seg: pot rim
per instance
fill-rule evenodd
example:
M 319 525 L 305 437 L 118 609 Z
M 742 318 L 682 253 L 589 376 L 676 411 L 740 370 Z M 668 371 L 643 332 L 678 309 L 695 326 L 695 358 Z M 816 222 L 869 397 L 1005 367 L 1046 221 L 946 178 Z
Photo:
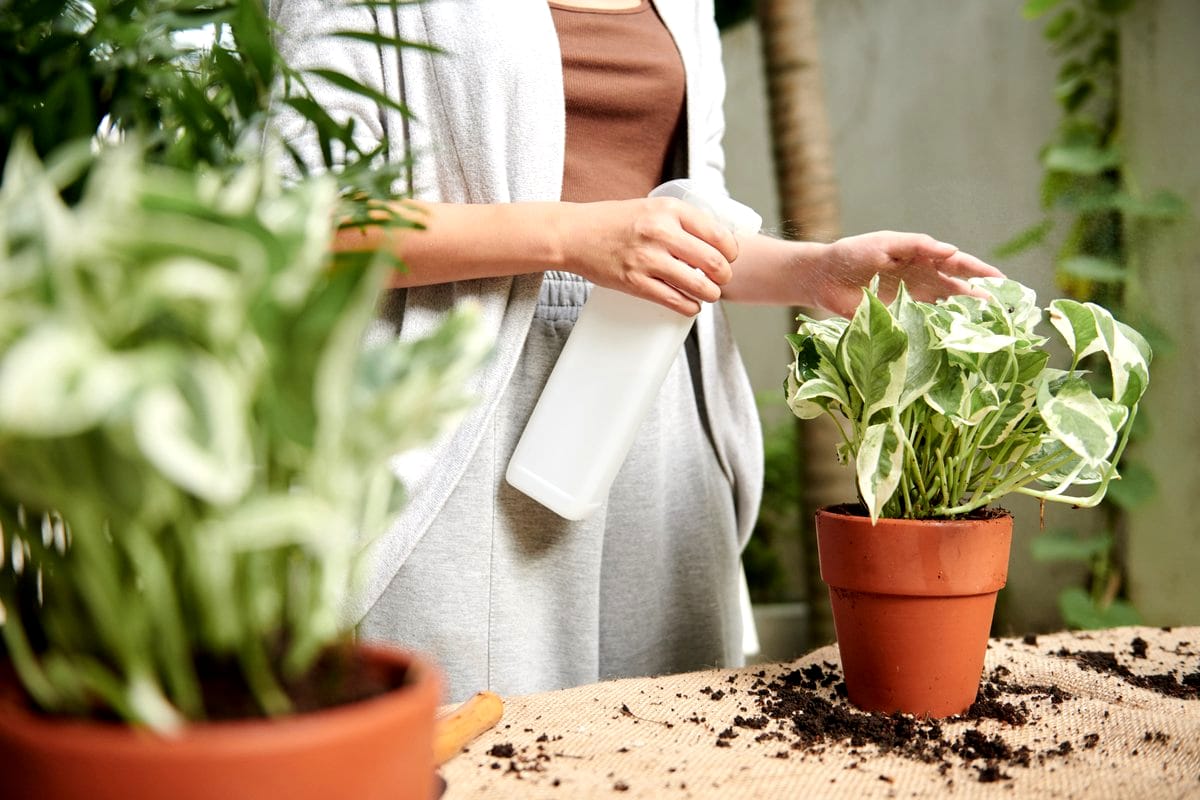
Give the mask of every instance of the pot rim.
M 251 746 L 270 749 L 285 749 L 296 743 L 323 738 L 329 727 L 371 727 L 399 712 L 401 708 L 432 694 L 436 706 L 443 693 L 443 680 L 434 664 L 421 654 L 380 643 L 354 642 L 352 647 L 371 661 L 405 666 L 408 672 L 404 683 L 377 695 L 333 706 L 276 717 L 252 717 L 211 721 L 188 721 L 177 733 L 162 735 L 131 723 L 44 714 L 32 706 L 11 665 L 5 664 L 7 676 L 0 683 L 0 734 L 31 743 L 65 743 L 69 737 L 78 737 L 91 750 L 101 749 L 119 753 L 134 748 L 161 748 L 165 753 L 177 749 L 174 745 L 185 745 L 190 748 L 219 750 Z
M 869 517 L 822 510 L 816 514 L 816 533 L 820 574 L 830 588 L 871 594 L 916 597 L 942 597 L 972 595 L 996 592 L 1006 584 L 1014 519 L 1007 513 L 980 519 L 936 520 L 932 521 L 882 518 L 873 525 Z

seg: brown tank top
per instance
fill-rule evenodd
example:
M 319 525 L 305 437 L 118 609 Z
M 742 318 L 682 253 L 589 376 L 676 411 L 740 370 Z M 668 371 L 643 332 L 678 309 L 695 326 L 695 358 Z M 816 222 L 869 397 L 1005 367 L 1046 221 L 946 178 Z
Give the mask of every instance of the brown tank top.
M 562 54 L 564 91 L 566 106 L 566 137 L 562 200 L 577 202 L 643 197 L 668 176 L 677 139 L 681 135 L 684 106 L 685 80 L 682 62 L 672 38 L 649 1 L 645 0 L 636 8 L 616 10 L 582 9 L 550 3 Z

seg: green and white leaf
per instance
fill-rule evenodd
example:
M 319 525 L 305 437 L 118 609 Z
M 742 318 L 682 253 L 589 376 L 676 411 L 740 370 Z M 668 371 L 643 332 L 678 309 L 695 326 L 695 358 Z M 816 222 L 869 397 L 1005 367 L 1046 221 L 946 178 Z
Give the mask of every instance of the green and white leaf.
M 894 413 L 886 422 L 870 425 L 865 432 L 855 460 L 859 491 L 870 515 L 873 523 L 879 518 L 882 510 L 898 488 L 901 478 L 904 460 L 904 431 Z
M 1080 379 L 1070 379 L 1053 395 L 1048 385 L 1044 384 L 1038 394 L 1037 408 L 1051 436 L 1081 457 L 1088 466 L 1098 466 L 1113 450 L 1117 441 L 1117 429 L 1109 415 L 1110 410 L 1095 395 L 1086 382 Z
M 1052 325 L 1063 337 L 1077 362 L 1092 353 L 1102 351 L 1104 344 L 1097 327 L 1097 318 L 1086 304 L 1067 299 L 1059 299 L 1051 302 L 1049 319 Z
M 864 297 L 840 340 L 837 355 L 838 366 L 845 374 L 862 399 L 861 420 L 868 423 L 879 411 L 895 409 L 904 388 L 907 368 L 908 342 L 904 330 L 893 318 L 884 304 L 875 296 L 864 292 Z
M 1127 325 L 1113 319 L 1107 311 L 1097 306 L 1097 315 L 1102 312 L 1108 320 L 1112 320 L 1112 326 L 1104 325 L 1101 330 L 1108 344 L 1107 350 L 1113 382 L 1113 399 L 1130 408 L 1136 405 L 1148 387 L 1149 381 L 1149 365 L 1152 355 L 1149 345 L 1142 336 Z
M 207 501 L 219 505 L 231 504 L 248 490 L 253 473 L 253 458 L 248 431 L 245 427 L 248 398 L 245 389 L 229 371 L 212 359 L 193 356 L 186 379 L 178 383 L 164 382 L 146 387 L 138 397 L 133 414 L 133 429 L 138 445 L 145 457 L 177 485 Z
M 836 403 L 843 413 L 847 413 L 850 407 L 848 388 L 844 382 L 835 362 L 834 350 L 837 340 L 827 341 L 831 326 L 801 325 L 802 334 L 788 335 L 795 357 L 785 387 L 786 399 L 793 412 L 801 418 L 815 418 L 830 408 L 830 402 Z M 844 330 L 845 325 L 840 325 L 837 330 Z
M 109 351 L 92 333 L 81 326 L 47 319 L 33 326 L 25 337 L 0 356 L 0 435 L 51 438 L 77 434 L 99 423 L 115 406 L 125 401 L 135 384 L 135 374 L 127 360 Z
M 1037 304 L 1036 291 L 1013 280 L 997 278 L 976 278 L 969 280 L 970 284 L 988 291 L 1000 306 L 1004 308 L 1015 330 L 1027 336 L 1033 336 L 1035 330 L 1042 320 L 1043 312 Z
M 848 407 L 849 402 L 845 394 L 845 387 L 840 384 L 835 384 L 823 378 L 814 378 L 797 386 L 787 397 L 788 407 L 801 419 L 811 419 L 821 416 L 837 404 L 844 408 Z M 789 383 L 789 389 L 794 384 Z
M 1012 347 L 1017 340 L 1013 335 L 995 333 L 982 325 L 959 318 L 954 318 L 947 333 L 936 343 L 940 349 L 962 353 L 994 353 Z
M 908 360 L 903 389 L 897 404 L 898 410 L 903 410 L 927 392 L 935 383 L 944 360 L 942 352 L 933 348 L 927 315 L 920 305 L 913 301 L 902 282 L 890 309 L 893 316 L 904 330 L 908 341 L 907 354 Z

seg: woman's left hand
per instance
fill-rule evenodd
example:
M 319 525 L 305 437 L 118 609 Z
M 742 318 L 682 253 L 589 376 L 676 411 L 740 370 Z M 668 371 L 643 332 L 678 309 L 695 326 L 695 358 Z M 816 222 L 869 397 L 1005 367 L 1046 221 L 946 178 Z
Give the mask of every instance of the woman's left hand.
M 827 250 L 812 270 L 813 300 L 819 307 L 843 316 L 852 316 L 862 297 L 862 290 L 877 273 L 880 277 L 879 297 L 887 303 L 893 298 L 900 280 L 914 299 L 931 301 L 954 294 L 986 295 L 968 285 L 965 280 L 976 277 L 1004 277 L 1001 271 L 950 244 L 944 243 L 924 234 L 878 231 L 840 239 L 826 246 Z

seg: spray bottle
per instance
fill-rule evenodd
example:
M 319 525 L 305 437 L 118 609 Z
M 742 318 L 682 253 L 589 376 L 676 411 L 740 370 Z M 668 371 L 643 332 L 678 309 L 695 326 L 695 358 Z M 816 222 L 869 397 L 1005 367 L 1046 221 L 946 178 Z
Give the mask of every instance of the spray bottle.
M 599 286 L 593 288 L 535 407 L 507 468 L 506 479 L 511 485 L 563 517 L 573 520 L 585 519 L 603 503 L 638 430 L 695 320 L 651 301 Z M 651 191 L 650 196 L 676 197 L 709 213 L 739 237 L 754 234 L 761 228 L 762 218 L 751 209 L 723 195 L 703 190 L 695 181 L 681 179 L 668 182 Z

